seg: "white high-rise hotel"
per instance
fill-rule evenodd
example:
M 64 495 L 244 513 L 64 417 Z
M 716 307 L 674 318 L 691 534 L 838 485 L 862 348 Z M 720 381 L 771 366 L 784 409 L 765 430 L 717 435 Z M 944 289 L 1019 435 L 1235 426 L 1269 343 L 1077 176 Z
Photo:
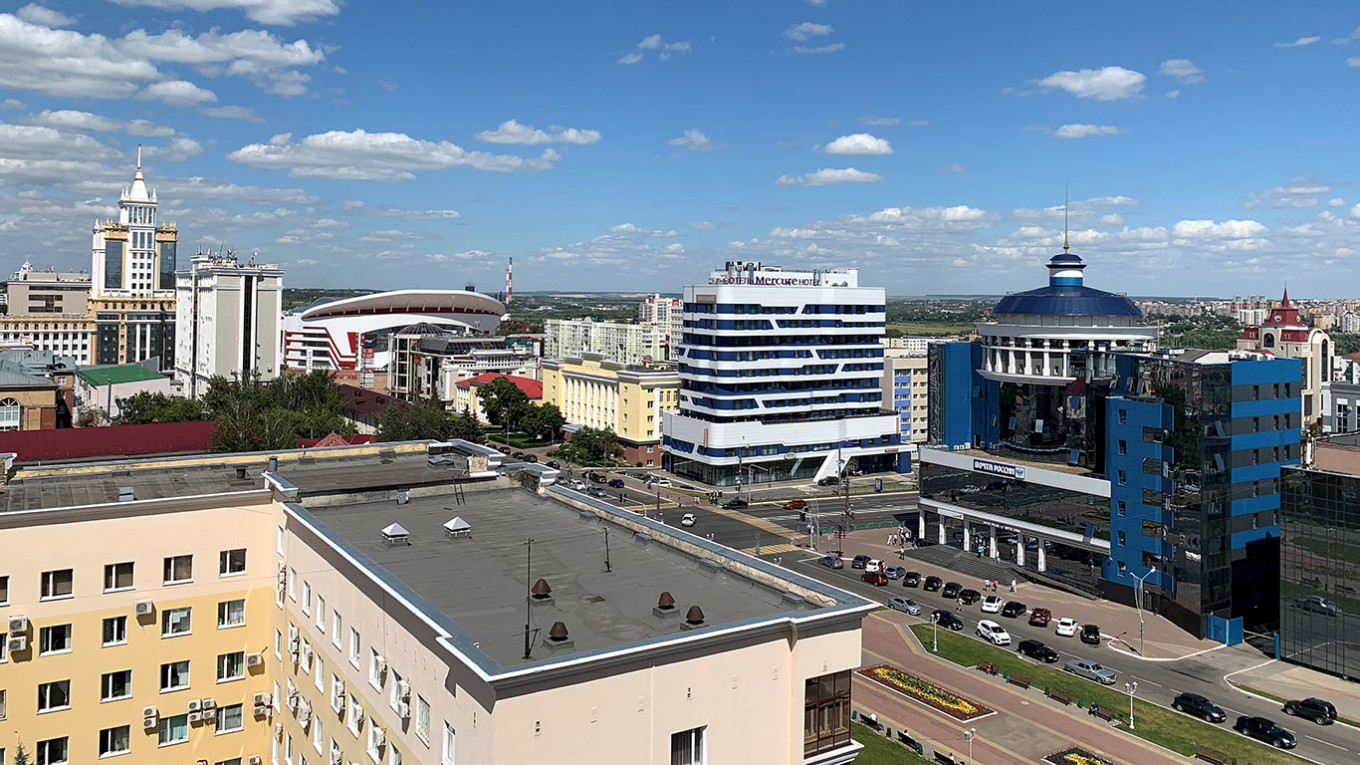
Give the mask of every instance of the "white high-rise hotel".
M 239 262 L 234 255 L 198 255 L 192 257 L 190 270 L 177 272 L 177 351 L 175 357 L 175 376 L 185 396 L 196 397 L 206 392 L 208 381 L 214 376 L 248 378 L 256 374 L 263 382 L 277 378 L 282 362 L 281 331 L 283 272 L 277 265 Z
M 880 339 L 885 332 L 885 289 L 858 286 L 858 269 L 796 272 L 749 262 L 728 262 L 723 270 L 712 272 L 708 284 L 683 287 L 683 335 L 677 354 L 681 384 L 679 411 L 663 413 L 663 439 L 667 467 L 679 475 L 721 486 L 801 478 L 820 478 L 855 469 L 871 472 L 909 470 L 909 458 L 901 447 L 898 417 L 882 393 L 883 350 Z

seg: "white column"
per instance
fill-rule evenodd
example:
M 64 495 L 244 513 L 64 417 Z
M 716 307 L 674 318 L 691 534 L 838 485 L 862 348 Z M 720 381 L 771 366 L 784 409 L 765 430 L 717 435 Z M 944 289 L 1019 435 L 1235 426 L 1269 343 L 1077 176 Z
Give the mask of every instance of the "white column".
M 973 549 L 970 543 L 971 538 L 970 533 L 970 522 L 964 519 L 963 524 L 963 530 L 962 547 L 965 552 L 973 552 Z
M 938 544 L 944 545 L 946 541 L 946 533 L 944 517 L 941 516 L 938 523 Z
M 1040 539 L 1037 551 L 1037 571 L 1043 574 L 1046 570 L 1046 560 L 1044 544 L 1044 540 Z
M 1044 367 L 1042 371 L 1043 376 L 1048 377 L 1051 373 L 1051 360 L 1050 353 L 1046 348 L 1043 353 L 1043 363 Z
M 1020 534 L 1017 539 L 1016 552 L 1016 565 L 1022 567 L 1025 565 L 1025 547 L 1026 537 L 1024 534 Z
M 918 532 L 917 539 L 923 542 L 926 531 L 925 509 L 921 507 L 918 507 Z
M 995 525 L 991 526 L 989 545 L 989 557 L 994 560 L 998 559 L 997 538 L 997 530 Z

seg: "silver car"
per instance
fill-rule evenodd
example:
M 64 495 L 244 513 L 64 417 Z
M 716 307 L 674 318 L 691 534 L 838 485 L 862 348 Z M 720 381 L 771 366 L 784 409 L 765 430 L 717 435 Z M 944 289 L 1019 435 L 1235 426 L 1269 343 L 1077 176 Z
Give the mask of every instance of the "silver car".
M 902 596 L 894 596 L 888 599 L 887 605 L 890 609 L 904 612 L 914 616 L 919 616 L 922 611 L 921 605 L 910 598 Z
M 1078 658 L 1067 660 L 1064 666 L 1065 670 L 1080 677 L 1106 685 L 1114 685 L 1117 679 L 1116 673 L 1097 662 Z

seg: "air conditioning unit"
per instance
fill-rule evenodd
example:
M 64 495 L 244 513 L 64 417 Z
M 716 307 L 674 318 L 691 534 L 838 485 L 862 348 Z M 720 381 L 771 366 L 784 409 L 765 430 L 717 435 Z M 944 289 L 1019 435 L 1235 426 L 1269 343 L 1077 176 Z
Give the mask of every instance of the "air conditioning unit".
M 336 749 L 331 751 L 330 756 L 330 761 L 331 765 L 342 765 L 343 757 L 341 750 Z
M 303 643 L 300 652 L 301 662 L 305 665 L 311 665 L 313 651 L 310 643 Z
M 281 739 L 283 735 L 284 728 L 282 723 L 276 723 L 274 727 L 274 734 L 275 738 Z
M 253 708 L 253 715 L 256 717 L 267 717 L 271 715 L 272 707 L 267 705 L 255 705 Z
M 247 765 L 262 765 L 262 760 L 261 756 L 257 755 L 252 755 L 247 758 Z
M 389 753 L 389 765 L 401 765 L 401 758 L 400 751 L 395 748 L 392 748 Z
M 246 655 L 245 662 L 247 667 L 253 667 L 263 665 L 263 655 L 260 653 L 251 653 Z
M 411 712 L 409 703 L 405 701 L 401 701 L 398 705 L 397 712 L 400 718 L 404 720 L 410 718 Z
M 296 634 L 289 636 L 288 643 L 288 652 L 291 654 L 298 654 L 300 647 L 300 641 L 298 636 Z
M 138 616 L 151 616 L 154 612 L 154 602 L 150 600 L 138 600 L 135 604 L 135 614 Z
M 254 705 L 259 706 L 261 705 L 268 706 L 272 704 L 272 694 L 265 692 L 267 693 L 257 693 L 253 695 L 253 701 Z
M 336 694 L 331 701 L 331 708 L 338 714 L 343 714 L 346 704 L 344 694 Z
M 187 710 L 190 712 L 195 712 L 200 711 L 202 707 L 201 700 L 194 699 L 196 700 L 189 700 L 187 704 Z
M 201 722 L 203 718 L 202 713 L 198 711 L 188 713 L 188 722 L 192 724 Z
M 22 615 L 10 616 L 8 620 L 8 632 L 12 634 L 19 633 L 26 633 L 29 627 L 29 621 L 27 617 Z
M 144 717 L 142 722 L 143 730 L 146 731 L 154 731 L 158 729 L 158 718 L 153 716 L 154 717 Z
M 374 659 L 376 672 L 379 677 L 385 676 L 387 669 L 387 663 L 384 657 L 380 656 L 375 656 Z
M 312 714 L 310 706 L 305 703 L 299 705 L 297 716 L 299 725 L 305 729 L 309 724 Z
M 9 636 L 6 642 L 7 647 L 7 651 L 11 653 L 27 651 L 27 636 L 23 634 Z
M 409 682 L 405 680 L 400 680 L 397 685 L 397 691 L 399 699 L 403 701 L 409 701 L 411 690 Z
M 365 718 L 364 708 L 356 706 L 354 710 L 354 720 L 356 728 L 361 727 L 363 725 Z
M 142 715 L 145 718 L 149 717 L 154 718 L 158 717 L 158 711 L 157 707 L 153 706 L 149 706 L 143 708 Z
M 286 707 L 291 711 L 296 711 L 299 703 L 300 697 L 297 692 L 291 692 L 286 698 Z
M 207 711 L 216 709 L 217 705 L 214 699 L 206 698 L 201 701 L 202 706 L 201 707 L 203 711 L 207 712 Z
M 374 726 L 372 736 L 372 743 L 375 748 L 379 748 L 385 746 L 386 742 L 384 729 L 380 727 Z

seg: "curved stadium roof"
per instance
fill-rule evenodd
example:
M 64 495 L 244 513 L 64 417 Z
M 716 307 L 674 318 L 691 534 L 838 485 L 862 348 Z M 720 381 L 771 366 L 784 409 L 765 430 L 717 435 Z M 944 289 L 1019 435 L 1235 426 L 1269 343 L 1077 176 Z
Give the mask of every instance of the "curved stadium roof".
M 499 301 L 484 294 L 462 290 L 397 290 L 336 300 L 308 307 L 299 318 L 305 321 L 341 316 L 395 314 L 478 314 L 504 316 L 506 312 L 504 305 Z

